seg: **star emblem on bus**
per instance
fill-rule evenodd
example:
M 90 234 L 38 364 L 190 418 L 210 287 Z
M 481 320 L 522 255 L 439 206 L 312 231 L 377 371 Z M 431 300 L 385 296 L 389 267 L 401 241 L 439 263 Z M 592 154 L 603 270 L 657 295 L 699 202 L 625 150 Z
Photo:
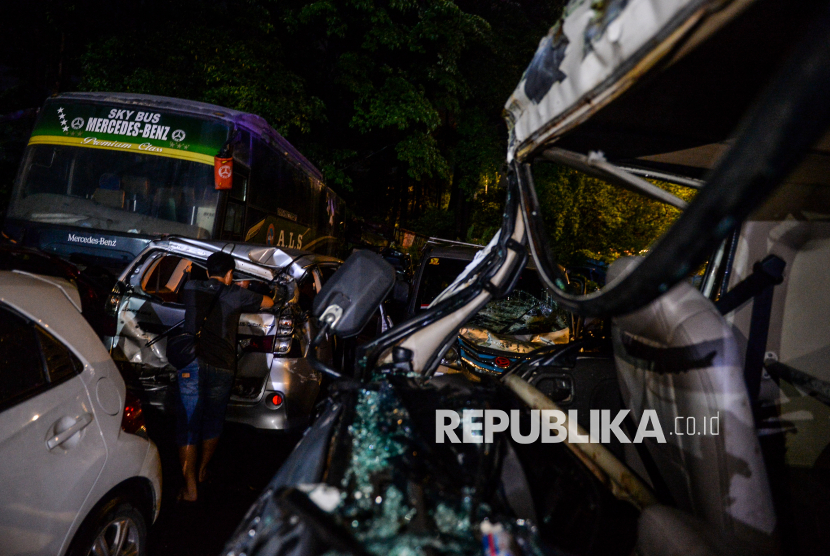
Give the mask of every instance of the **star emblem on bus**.
M 57 111 L 60 122 L 61 127 L 64 133 L 68 132 L 69 130 L 64 112 L 64 111 L 63 107 L 59 107 Z

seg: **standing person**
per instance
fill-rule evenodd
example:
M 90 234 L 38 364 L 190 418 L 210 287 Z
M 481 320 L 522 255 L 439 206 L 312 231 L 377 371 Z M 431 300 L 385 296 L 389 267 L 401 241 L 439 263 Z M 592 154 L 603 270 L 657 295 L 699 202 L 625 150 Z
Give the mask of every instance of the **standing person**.
M 196 360 L 178 372 L 179 399 L 176 436 L 185 484 L 179 496 L 181 500 L 192 502 L 198 499 L 197 474 L 198 466 L 198 483 L 206 479 L 207 466 L 218 444 L 236 369 L 236 338 L 240 314 L 273 307 L 273 300 L 232 284 L 235 261 L 231 255 L 219 251 L 207 258 L 208 281 L 187 281 L 183 293 L 185 308 L 185 331 L 198 335 Z M 201 458 L 197 447 L 201 442 Z

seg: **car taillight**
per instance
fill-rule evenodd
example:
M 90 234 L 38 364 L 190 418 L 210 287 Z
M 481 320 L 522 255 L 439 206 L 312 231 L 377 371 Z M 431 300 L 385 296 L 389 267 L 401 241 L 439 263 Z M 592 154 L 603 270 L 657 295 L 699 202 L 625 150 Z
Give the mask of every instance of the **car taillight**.
M 274 338 L 271 336 L 251 336 L 240 340 L 240 343 L 245 351 L 252 352 L 271 352 Z
M 114 286 L 105 303 L 105 311 L 108 315 L 113 316 L 117 315 L 118 308 L 123 295 L 125 293 L 126 289 L 125 285 L 119 280 Z
M 137 396 L 127 391 L 125 398 L 125 407 L 122 417 L 121 428 L 124 432 L 136 435 L 146 439 L 148 438 L 141 402 Z
M 282 315 L 278 320 L 277 335 L 292 335 L 294 328 L 293 318 L 289 315 Z
M 267 403 L 271 408 L 276 408 L 280 407 L 283 403 L 284 399 L 282 393 L 278 392 L 273 392 L 268 394 Z

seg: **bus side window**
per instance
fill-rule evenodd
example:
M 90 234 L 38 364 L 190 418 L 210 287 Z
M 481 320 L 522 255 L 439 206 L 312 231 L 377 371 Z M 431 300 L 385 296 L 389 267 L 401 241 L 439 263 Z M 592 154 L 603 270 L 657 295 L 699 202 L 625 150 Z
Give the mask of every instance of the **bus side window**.
M 234 160 L 246 166 L 250 166 L 250 145 L 251 137 L 250 133 L 244 130 L 239 131 L 238 140 L 233 143 L 233 156 Z
M 190 274 L 191 268 L 198 268 L 188 259 L 175 256 L 162 256 L 149 270 L 142 279 L 142 288 L 146 293 L 156 296 L 164 302 L 181 303 L 180 297 L 182 288 L 187 279 L 201 279 L 196 276 L 198 271 Z
M 247 195 L 247 177 L 238 172 L 233 172 L 232 187 L 230 194 L 231 198 L 244 202 L 246 201 Z
M 223 237 L 230 239 L 234 239 L 241 235 L 243 231 L 243 225 L 245 206 L 232 202 L 228 202 L 227 204 L 223 227 L 223 231 L 231 235 L 229 236 L 223 233 Z

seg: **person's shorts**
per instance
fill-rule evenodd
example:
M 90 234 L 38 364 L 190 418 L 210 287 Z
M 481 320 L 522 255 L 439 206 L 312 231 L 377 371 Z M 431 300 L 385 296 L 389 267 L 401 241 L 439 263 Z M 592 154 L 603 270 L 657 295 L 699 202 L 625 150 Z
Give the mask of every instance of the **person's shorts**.
M 226 410 L 234 380 L 234 372 L 194 360 L 190 365 L 178 371 L 177 376 L 179 402 L 177 412 L 176 441 L 179 446 L 194 445 L 200 442 L 219 437 L 222 431 Z

